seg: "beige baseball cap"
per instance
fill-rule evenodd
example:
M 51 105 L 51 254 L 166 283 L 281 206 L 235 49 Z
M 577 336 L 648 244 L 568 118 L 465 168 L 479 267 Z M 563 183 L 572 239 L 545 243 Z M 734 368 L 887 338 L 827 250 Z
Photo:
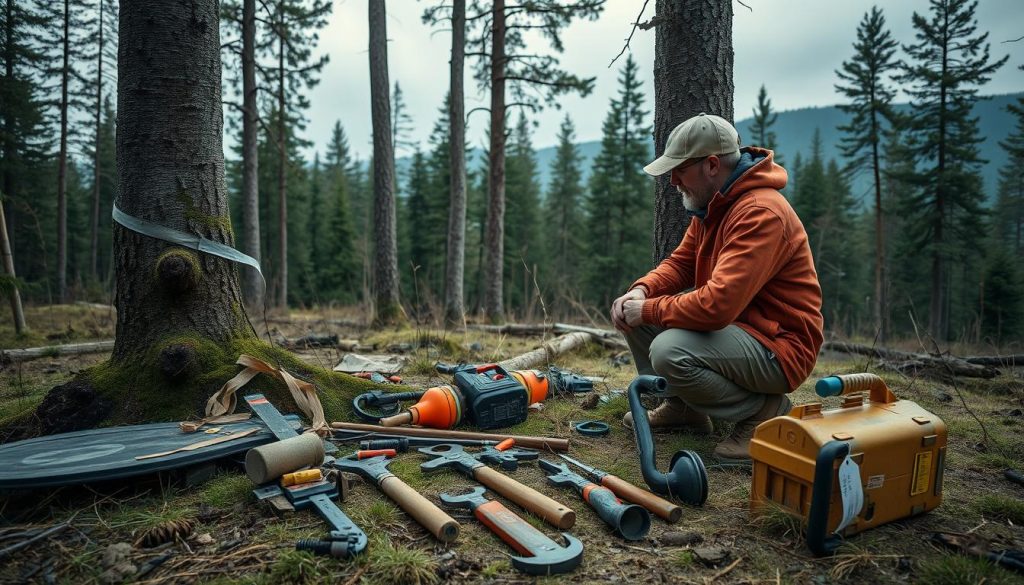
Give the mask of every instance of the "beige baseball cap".
M 739 151 L 739 136 L 735 128 L 728 121 L 718 116 L 701 113 L 677 125 L 669 135 L 664 154 L 643 168 L 646 173 L 653 176 L 663 175 L 687 160 L 715 155 L 722 155 Z

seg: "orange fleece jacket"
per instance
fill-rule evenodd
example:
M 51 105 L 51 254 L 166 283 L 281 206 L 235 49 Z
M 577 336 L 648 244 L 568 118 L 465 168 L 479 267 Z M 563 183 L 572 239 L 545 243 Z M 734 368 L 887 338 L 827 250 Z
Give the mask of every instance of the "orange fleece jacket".
M 773 152 L 748 146 L 743 149 L 755 158 L 765 156 L 727 187 L 726 194 L 716 193 L 710 202 L 704 219 L 693 218 L 680 244 L 672 254 L 631 286 L 645 289 L 647 298 L 642 307 L 642 322 L 663 327 L 704 331 L 719 330 L 731 324 L 741 327 L 776 355 L 792 391 L 810 375 L 823 340 L 820 289 L 805 229 L 789 203 L 779 192 L 787 183 L 786 170 L 773 162 Z

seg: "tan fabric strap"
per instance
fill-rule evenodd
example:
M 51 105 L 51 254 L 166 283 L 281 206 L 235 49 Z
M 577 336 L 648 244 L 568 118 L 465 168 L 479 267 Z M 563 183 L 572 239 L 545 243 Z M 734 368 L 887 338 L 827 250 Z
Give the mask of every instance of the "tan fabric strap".
M 241 354 L 236 363 L 246 368 L 229 380 L 208 400 L 205 411 L 207 417 L 223 416 L 232 413 L 236 407 L 237 400 L 234 393 L 260 373 L 268 374 L 282 381 L 288 388 L 295 403 L 311 422 L 310 431 L 325 437 L 330 431 L 325 419 L 324 411 L 313 384 L 296 378 L 284 369 L 279 369 L 261 360 L 246 354 Z

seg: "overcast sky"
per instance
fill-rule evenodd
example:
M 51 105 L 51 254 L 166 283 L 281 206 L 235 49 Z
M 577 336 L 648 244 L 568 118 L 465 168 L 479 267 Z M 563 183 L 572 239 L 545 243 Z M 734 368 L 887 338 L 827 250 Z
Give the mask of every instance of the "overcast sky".
M 912 12 L 927 13 L 927 0 L 902 0 L 882 3 L 857 0 L 744 0 L 744 5 L 734 2 L 733 39 L 735 54 L 735 116 L 738 121 L 750 116 L 760 84 L 765 84 L 774 108 L 780 111 L 839 103 L 834 87 L 836 69 L 852 56 L 857 24 L 874 3 L 883 5 L 888 26 L 899 43 L 913 43 Z M 309 125 L 305 136 L 314 142 L 313 148 L 323 152 L 335 121 L 341 121 L 354 151 L 363 159 L 371 153 L 371 124 L 368 64 L 367 0 L 335 0 L 329 25 L 321 32 L 319 50 L 331 56 L 318 85 L 310 94 Z M 610 100 L 617 92 L 617 75 L 625 56 L 609 70 L 608 65 L 622 47 L 644 1 L 640 0 L 608 0 L 602 16 L 596 22 L 576 21 L 562 34 L 566 52 L 560 57 L 564 68 L 581 76 L 596 76 L 595 90 L 587 97 L 564 97 L 561 111 L 548 107 L 538 117 L 539 126 L 534 130 L 534 146 L 540 148 L 555 144 L 559 123 L 567 111 L 576 124 L 578 142 L 598 140 Z M 413 122 L 412 138 L 425 145 L 449 84 L 448 62 L 451 38 L 448 31 L 434 31 L 420 21 L 425 1 L 391 0 L 387 3 L 390 79 L 401 84 Z M 1016 67 L 1024 63 L 1024 41 L 1005 43 L 1024 35 L 1024 0 L 980 0 L 977 15 L 979 31 L 988 31 L 992 56 L 1010 55 L 1010 60 L 982 90 L 982 95 L 1024 91 L 1024 73 Z M 636 31 L 631 44 L 632 55 L 639 63 L 652 123 L 654 31 Z M 483 144 L 488 113 L 479 110 L 469 120 L 468 137 L 474 147 Z M 478 91 L 467 66 L 466 85 L 466 111 L 488 104 L 488 94 Z M 548 49 L 541 38 L 529 48 L 539 52 Z M 648 4 L 643 20 L 653 17 L 655 0 Z

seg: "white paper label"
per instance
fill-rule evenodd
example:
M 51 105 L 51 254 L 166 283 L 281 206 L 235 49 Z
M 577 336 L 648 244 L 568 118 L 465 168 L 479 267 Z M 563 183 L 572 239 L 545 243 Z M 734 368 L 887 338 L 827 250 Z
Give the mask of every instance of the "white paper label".
M 863 490 L 861 482 L 859 467 L 848 454 L 838 469 L 838 478 L 843 507 L 843 514 L 842 519 L 835 531 L 836 535 L 846 528 L 855 518 L 863 507 L 864 499 Z

